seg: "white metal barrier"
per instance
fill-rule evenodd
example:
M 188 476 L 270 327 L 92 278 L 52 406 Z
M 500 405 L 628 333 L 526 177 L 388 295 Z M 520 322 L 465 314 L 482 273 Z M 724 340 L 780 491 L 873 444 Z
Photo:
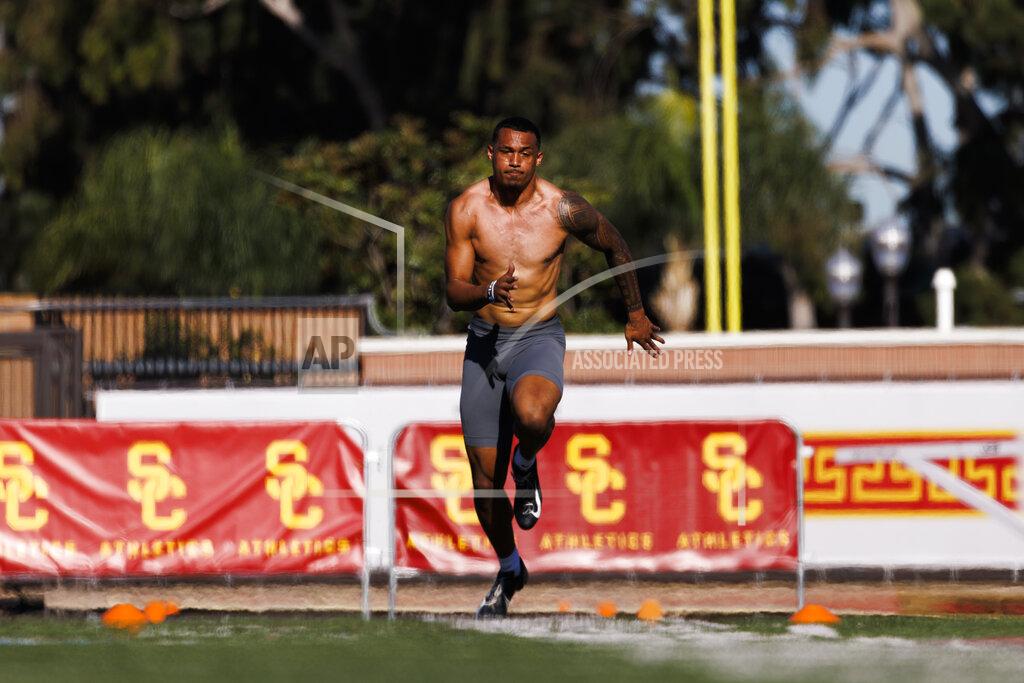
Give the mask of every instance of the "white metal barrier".
M 1000 381 L 903 383 L 800 383 L 724 385 L 654 385 L 631 388 L 642 400 L 622 403 L 622 385 L 572 386 L 566 393 L 555 417 L 560 421 L 601 421 L 655 419 L 753 418 L 777 413 L 803 433 L 1010 431 L 1024 434 L 1024 382 Z M 367 564 L 370 572 L 386 572 L 391 558 L 387 491 L 390 487 L 390 441 L 400 425 L 413 421 L 458 421 L 458 386 L 367 388 L 345 392 L 300 392 L 292 388 L 189 391 L 185 390 L 97 391 L 97 416 L 100 421 L 350 420 L 364 429 L 370 442 L 365 454 L 367 495 Z M 808 505 L 801 551 L 805 566 L 816 569 L 856 566 L 917 569 L 977 567 L 1010 570 L 1024 568 L 1024 537 L 988 515 L 894 516 L 813 515 Z

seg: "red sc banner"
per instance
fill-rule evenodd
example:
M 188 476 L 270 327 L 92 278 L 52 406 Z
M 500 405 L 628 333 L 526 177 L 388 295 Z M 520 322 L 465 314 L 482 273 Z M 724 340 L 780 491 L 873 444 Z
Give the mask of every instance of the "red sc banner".
M 576 572 L 637 571 L 646 572 L 793 569 L 797 560 L 796 436 L 786 424 L 775 421 L 739 422 L 560 423 L 538 457 L 543 499 L 541 521 L 528 533 L 515 528 L 517 544 L 532 572 Z M 396 562 L 399 567 L 454 574 L 490 573 L 496 570 L 495 555 L 479 523 L 473 506 L 471 474 L 459 425 L 412 424 L 398 436 L 393 463 L 396 490 Z M 515 492 L 509 475 L 505 490 Z
M 104 423 L 82 420 L 0 421 L 0 575 L 109 577 L 116 576 L 312 573 L 358 573 L 363 560 L 362 452 L 336 423 Z

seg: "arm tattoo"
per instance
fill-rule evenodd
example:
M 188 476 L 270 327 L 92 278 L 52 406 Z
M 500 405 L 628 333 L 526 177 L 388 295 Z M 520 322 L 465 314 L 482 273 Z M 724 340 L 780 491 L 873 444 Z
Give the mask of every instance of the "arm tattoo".
M 615 227 L 579 194 L 566 191 L 558 202 L 558 213 L 560 224 L 571 234 L 592 248 L 605 254 L 609 267 L 619 266 L 631 262 L 632 258 L 627 244 Z M 629 270 L 614 276 L 624 301 L 627 311 L 632 312 L 643 308 L 635 270 Z

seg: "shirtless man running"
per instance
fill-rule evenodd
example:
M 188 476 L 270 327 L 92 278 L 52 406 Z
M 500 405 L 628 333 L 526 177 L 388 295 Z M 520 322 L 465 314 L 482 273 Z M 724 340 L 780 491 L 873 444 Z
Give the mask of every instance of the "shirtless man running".
M 481 524 L 498 557 L 501 571 L 477 612 L 478 617 L 504 616 L 513 595 L 527 583 L 528 572 L 516 549 L 511 518 L 525 531 L 536 525 L 543 507 L 535 457 L 553 432 L 554 412 L 562 396 L 565 334 L 555 309 L 556 288 L 567 239 L 572 236 L 605 255 L 610 268 L 632 262 L 628 247 L 615 227 L 577 193 L 562 190 L 535 174 L 543 159 L 540 131 L 532 122 L 515 116 L 498 122 L 486 151 L 494 174 L 476 183 L 451 202 L 446 215 L 446 299 L 452 310 L 477 312 L 469 325 L 460 404 L 462 426 L 476 493 L 474 504 Z M 635 272 L 629 268 L 615 277 L 629 315 L 624 334 L 630 352 L 635 342 L 651 355 L 658 355 L 659 329 L 646 317 Z M 518 441 L 511 467 L 517 490 L 514 507 L 503 492 L 513 433 Z

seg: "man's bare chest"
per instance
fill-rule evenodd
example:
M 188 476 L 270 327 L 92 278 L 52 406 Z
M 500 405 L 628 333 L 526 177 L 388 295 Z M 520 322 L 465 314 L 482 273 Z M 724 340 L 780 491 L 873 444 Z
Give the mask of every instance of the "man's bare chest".
M 508 261 L 524 265 L 540 265 L 551 261 L 562 253 L 567 235 L 559 225 L 553 212 L 536 211 L 532 212 L 488 212 L 478 216 L 474 232 L 474 244 L 478 261 Z

